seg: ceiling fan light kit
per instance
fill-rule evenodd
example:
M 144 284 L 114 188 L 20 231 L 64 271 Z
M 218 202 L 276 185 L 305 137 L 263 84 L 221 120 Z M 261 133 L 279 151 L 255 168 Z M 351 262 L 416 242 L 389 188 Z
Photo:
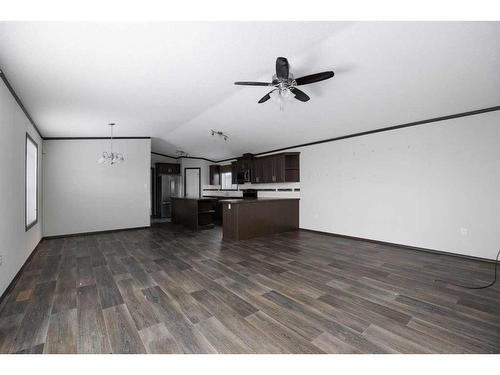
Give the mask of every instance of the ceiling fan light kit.
M 309 84 L 325 80 L 334 77 L 334 71 L 327 71 L 296 78 L 290 73 L 290 69 L 288 61 L 285 57 L 278 57 L 276 61 L 276 73 L 272 78 L 272 83 L 244 81 L 235 82 L 235 85 L 258 86 L 264 86 L 273 87 L 273 89 L 258 101 L 259 104 L 265 102 L 273 97 L 279 101 L 281 110 L 283 110 L 284 100 L 294 98 L 305 103 L 310 100 L 309 96 L 297 87 L 298 86 Z
M 109 123 L 111 134 L 110 139 L 110 152 L 104 151 L 101 156 L 97 161 L 98 164 L 107 164 L 112 165 L 120 163 L 124 161 L 124 159 L 123 154 L 119 153 L 113 151 L 113 128 L 115 125 L 115 123 Z

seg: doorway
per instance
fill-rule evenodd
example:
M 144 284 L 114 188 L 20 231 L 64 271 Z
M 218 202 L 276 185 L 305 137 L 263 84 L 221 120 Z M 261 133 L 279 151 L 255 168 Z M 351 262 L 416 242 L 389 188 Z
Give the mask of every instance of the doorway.
M 184 168 L 184 196 L 191 198 L 201 198 L 201 168 L 197 167 L 198 168 Z

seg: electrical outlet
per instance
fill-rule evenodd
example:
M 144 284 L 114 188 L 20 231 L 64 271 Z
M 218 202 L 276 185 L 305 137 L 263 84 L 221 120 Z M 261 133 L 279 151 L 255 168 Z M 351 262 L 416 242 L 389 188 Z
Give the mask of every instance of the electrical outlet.
M 463 228 L 463 226 L 460 230 L 462 236 L 467 236 L 468 234 L 468 230 L 467 228 Z

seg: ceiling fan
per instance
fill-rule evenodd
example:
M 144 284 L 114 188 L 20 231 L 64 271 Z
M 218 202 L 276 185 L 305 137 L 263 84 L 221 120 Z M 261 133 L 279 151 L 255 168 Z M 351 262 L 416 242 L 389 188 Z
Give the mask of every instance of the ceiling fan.
M 284 57 L 278 57 L 276 60 L 276 73 L 272 78 L 272 82 L 235 82 L 235 85 L 260 86 L 269 86 L 274 88 L 257 102 L 259 103 L 263 103 L 270 99 L 272 95 L 278 95 L 280 100 L 287 97 L 293 96 L 296 99 L 303 102 L 307 102 L 310 98 L 309 96 L 297 87 L 298 86 L 309 84 L 332 78 L 334 75 L 334 71 L 327 71 L 313 74 L 297 78 L 294 78 L 290 72 L 288 60 Z

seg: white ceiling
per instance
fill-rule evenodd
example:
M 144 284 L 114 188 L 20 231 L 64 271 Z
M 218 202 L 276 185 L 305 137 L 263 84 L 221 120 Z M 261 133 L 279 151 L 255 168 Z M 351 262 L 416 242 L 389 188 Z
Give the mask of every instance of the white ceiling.
M 245 152 L 258 152 L 408 122 L 500 105 L 500 22 L 236 22 L 186 23 L 164 22 L 138 23 L 71 23 L 1 22 L 0 27 L 0 65 L 45 137 L 108 136 L 107 122 L 117 122 L 116 136 L 153 136 L 153 151 L 172 154 L 181 149 L 195 156 L 219 159 L 240 155 Z M 276 102 L 256 103 L 269 90 L 265 87 L 236 87 L 233 82 L 239 80 L 271 80 L 277 55 L 287 57 L 295 77 L 326 70 L 335 70 L 334 79 L 302 87 L 312 97 L 309 102 L 290 101 L 282 113 Z M 209 136 L 209 129 L 221 130 L 230 136 L 229 143 Z

